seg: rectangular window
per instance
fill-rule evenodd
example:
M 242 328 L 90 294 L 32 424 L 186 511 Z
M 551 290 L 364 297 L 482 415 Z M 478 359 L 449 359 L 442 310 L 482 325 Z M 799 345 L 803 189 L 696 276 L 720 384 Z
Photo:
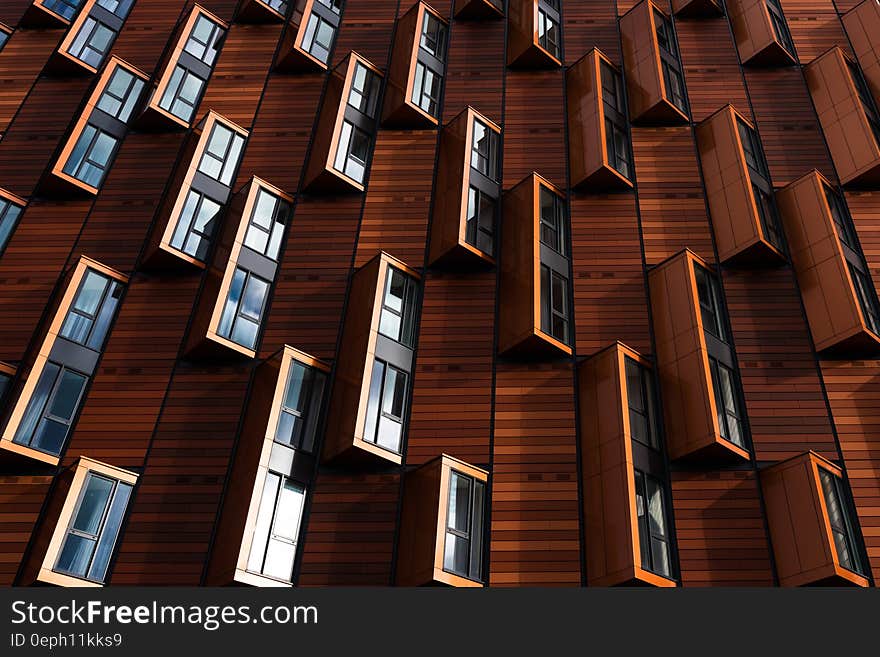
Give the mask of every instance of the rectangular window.
M 770 18 L 777 41 L 791 54 L 794 55 L 794 48 L 792 40 L 781 6 L 777 0 L 766 0 L 766 5 Z
M 477 581 L 483 581 L 483 526 L 485 511 L 485 483 L 474 478 L 453 470 L 450 474 L 445 543 L 444 548 L 443 569 L 448 572 Z
M 758 174 L 762 178 L 769 181 L 770 175 L 761 144 L 756 131 L 741 120 L 737 118 L 737 126 L 747 165 L 751 172 Z
M 752 188 L 758 213 L 759 219 L 765 239 L 776 248 L 781 250 L 782 243 L 779 225 L 780 225 L 779 219 L 775 203 L 772 197 L 757 185 L 753 183 Z
M 862 75 L 861 71 L 855 63 L 847 59 L 847 63 L 853 83 L 855 86 L 864 112 L 878 147 L 880 147 L 880 119 L 874 101 Z
M 439 100 L 442 76 L 431 69 L 419 61 L 416 65 L 415 78 L 413 87 L 412 102 L 430 115 L 436 117 L 438 116 Z
M 857 241 L 855 230 L 850 215 L 842 198 L 833 190 L 823 185 L 825 193 L 826 200 L 828 204 L 838 237 L 842 243 L 858 254 Z
M 541 264 L 541 330 L 567 345 L 570 339 L 568 297 L 568 282 L 567 278 L 546 265 Z
M 541 185 L 540 190 L 540 242 L 563 256 L 567 254 L 566 245 L 567 241 L 565 209 L 564 200 L 546 188 Z
M 317 14 L 313 12 L 309 17 L 302 43 L 303 49 L 321 62 L 326 64 L 329 60 L 336 32 L 336 27 L 328 21 Z
M 820 467 L 818 470 L 824 498 L 839 564 L 843 567 L 858 574 L 866 575 L 857 544 L 855 530 L 856 522 L 849 495 L 845 491 L 843 481 L 839 477 Z
M 205 261 L 213 232 L 218 224 L 222 208 L 221 204 L 203 194 L 191 189 L 188 194 L 176 226 L 171 243 L 172 247 L 201 261 Z
M 622 77 L 604 61 L 600 65 L 605 124 L 606 154 L 610 166 L 627 179 L 631 179 L 632 161 L 629 143 L 628 125 L 625 113 L 625 107 Z
M 10 389 L 13 379 L 12 375 L 7 373 L 3 371 L 0 371 L 0 403 L 2 403 L 8 390 Z
M 494 230 L 497 213 L 497 200 L 474 187 L 469 187 L 468 206 L 468 214 L 466 220 L 466 230 L 465 239 L 468 244 L 491 256 L 494 256 Z
M 0 29 L 0 50 L 1 52 L 8 41 L 11 35 L 12 34 L 2 29 Z
M 474 119 L 472 129 L 472 141 L 471 166 L 482 174 L 494 181 L 498 181 L 499 177 L 498 166 L 499 135 L 478 119 Z
M 145 85 L 144 81 L 121 66 L 117 66 L 110 79 L 100 96 L 96 105 L 98 109 L 123 123 L 127 123 L 140 97 Z
M 184 51 L 188 53 L 208 66 L 213 66 L 218 54 L 224 32 L 223 28 L 203 14 L 199 14 L 184 47 Z
M 59 335 L 66 339 L 96 351 L 102 350 L 105 339 L 116 313 L 122 293 L 123 287 L 120 282 L 89 268 L 83 278 L 72 304 L 62 325 Z
M 343 124 L 333 168 L 359 183 L 364 183 L 365 176 L 372 147 L 372 136 L 354 125 L 348 121 L 344 121 Z
M 442 62 L 445 58 L 446 40 L 446 26 L 432 14 L 425 10 L 422 26 L 420 41 L 420 47 L 433 56 Z
M 375 358 L 372 371 L 364 434 L 364 440 L 397 454 L 401 453 L 404 419 L 408 404 L 408 385 L 406 373 L 378 359 Z
M 219 123 L 215 123 L 198 167 L 198 171 L 216 180 L 225 186 L 229 186 L 237 169 L 245 140 L 242 135 Z
M 648 369 L 630 357 L 625 357 L 626 390 L 631 437 L 643 444 L 654 449 L 659 449 L 659 433 L 657 424 L 656 401 L 652 374 Z
M 217 334 L 249 349 L 254 350 L 271 283 L 241 268 L 236 268 L 232 280 L 219 323 Z
M 847 262 L 849 270 L 862 313 L 864 322 L 869 330 L 880 336 L 880 306 L 878 303 L 876 293 L 872 282 L 868 275 L 855 266 L 851 262 Z
M 289 478 L 268 471 L 264 484 L 247 566 L 248 571 L 287 582 L 291 582 L 305 498 L 305 488 Z
M 90 16 L 85 20 L 67 52 L 74 57 L 92 67 L 97 69 L 110 49 L 117 35 L 115 30 Z
M 96 4 L 119 17 L 123 19 L 127 17 L 135 0 L 97 0 Z
M 701 267 L 695 265 L 695 273 L 700 310 L 703 328 L 719 340 L 726 342 L 727 337 L 726 324 L 726 319 L 721 301 L 721 294 L 718 281 L 714 276 Z
M 314 450 L 315 437 L 326 379 L 326 373 L 292 359 L 287 380 L 274 439 L 277 442 L 310 454 Z
M 76 143 L 63 169 L 64 173 L 94 188 L 100 187 L 106 175 L 120 143 L 118 138 L 88 123 Z
M 272 260 L 277 261 L 284 230 L 291 212 L 291 205 L 286 201 L 264 189 L 259 189 L 244 239 L 244 245 L 256 252 Z
M 380 88 L 380 77 L 361 63 L 356 61 L 353 78 L 348 100 L 349 105 L 370 118 L 376 117 Z
M 280 14 L 285 15 L 287 10 L 288 4 L 287 0 L 261 0 L 263 3 Z
M 61 453 L 75 416 L 78 411 L 88 379 L 86 375 L 50 361 L 45 365 L 14 437 L 14 442 L 57 456 Z
M 379 332 L 384 335 L 410 348 L 414 347 L 416 317 L 418 302 L 418 283 L 414 278 L 393 267 L 387 269 L 386 282 L 379 323 Z
M 666 60 L 662 60 L 661 65 L 664 82 L 665 93 L 668 99 L 682 112 L 687 113 L 687 103 L 683 79 L 680 71 L 671 65 Z
M 0 196 L 0 254 L 1 256 L 17 224 L 22 211 L 21 207 Z
M 734 371 L 714 358 L 710 356 L 709 361 L 712 383 L 714 391 L 719 429 L 721 437 L 744 449 L 746 449 L 742 419 L 744 415 L 741 408 L 739 383 Z
M 560 58 L 560 28 L 558 18 L 553 16 L 539 6 L 538 13 L 538 22 L 537 26 L 538 42 L 542 48 L 558 59 Z
M 130 484 L 97 474 L 89 471 L 53 571 L 100 583 L 105 580 L 110 559 L 113 552 L 132 491 Z
M 340 14 L 343 2 L 343 0 L 316 0 L 321 4 L 330 9 L 336 14 Z
M 670 552 L 664 487 L 661 480 L 635 469 L 636 505 L 638 520 L 642 568 L 665 577 L 671 577 Z
M 72 19 L 83 0 L 43 0 L 42 5 L 44 8 L 62 17 L 68 21 Z
M 160 102 L 159 107 L 169 112 L 175 116 L 187 122 L 191 120 L 201 96 L 206 80 L 193 73 L 182 66 L 177 65 Z

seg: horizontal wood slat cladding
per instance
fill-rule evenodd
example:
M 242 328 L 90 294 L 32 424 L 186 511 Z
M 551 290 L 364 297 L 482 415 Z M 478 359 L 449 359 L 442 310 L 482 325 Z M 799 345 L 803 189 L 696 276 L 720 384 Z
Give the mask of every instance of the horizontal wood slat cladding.
M 0 475 L 0 586 L 11 586 L 25 551 L 28 542 L 35 527 L 45 498 L 49 491 L 52 480 L 52 476 Z
M 302 547 L 302 562 L 298 585 L 303 586 L 348 585 L 388 586 L 392 581 L 391 563 L 394 545 L 401 482 L 399 474 L 361 474 L 334 472 L 320 472 L 314 487 L 309 516 L 309 530 Z
M 837 44 L 849 51 L 847 38 L 834 5 L 839 8 L 841 4 L 833 0 L 785 0 L 782 5 L 800 63 L 805 64 Z
M 0 21 L 10 27 L 15 27 L 24 14 L 26 9 L 32 4 L 33 0 L 6 0 L 0 7 Z
M 805 323 L 793 274 L 789 267 L 756 271 L 725 269 L 723 273 L 724 289 L 737 351 L 741 379 L 756 457 L 758 461 L 779 461 L 812 450 L 831 460 L 837 459 L 838 455 L 816 365 L 811 351 L 809 330 Z
M 31 203 L 23 214 L 15 231 L 0 261 L 0 361 L 15 362 L 23 359 L 27 347 L 55 290 L 74 242 L 87 213 L 90 201 L 53 202 L 40 201 Z
M 497 122 L 501 118 L 504 74 L 504 51 L 505 45 L 504 20 L 455 22 L 449 45 L 443 111 L 444 123 L 449 121 L 470 105 L 490 119 Z
M 615 63 L 620 65 L 620 42 L 617 27 L 617 10 L 615 0 L 581 0 L 575 3 L 566 3 L 562 12 L 565 60 L 566 67 L 573 64 L 592 48 L 596 47 Z
M 854 501 L 875 583 L 880 576 L 880 481 L 877 474 L 880 469 L 880 408 L 877 403 L 880 398 L 880 360 L 865 361 L 822 361 L 822 370 Z
M 778 188 L 798 179 L 811 168 L 816 168 L 831 181 L 837 180 L 810 97 L 803 75 L 798 68 L 781 68 L 763 70 L 747 69 L 745 74 L 755 115 L 756 126 L 760 136 L 774 186 Z M 785 103 L 779 102 L 779 98 L 785 98 Z M 744 112 L 738 105 L 737 111 Z
M 730 103 L 746 118 L 751 120 L 751 113 L 734 42 L 730 33 L 729 25 L 725 17 L 718 18 L 676 19 L 675 24 L 692 118 L 695 123 L 699 123 L 725 105 Z
M 489 582 L 493 586 L 578 586 L 581 580 L 580 561 L 578 482 L 573 377 L 570 362 L 562 362 L 531 365 L 499 362 L 497 368 L 491 511 L 491 558 Z
M 5 133 L 32 87 L 46 62 L 59 43 L 64 33 L 59 30 L 19 30 L 12 35 L 0 53 L 0 133 Z
M 437 142 L 437 130 L 379 130 L 373 155 L 369 182 L 358 240 L 355 267 L 359 267 L 383 250 L 414 268 L 423 266 L 426 236 L 432 195 Z
M 690 249 L 708 261 L 715 260 L 710 225 L 708 221 L 701 177 L 691 127 L 645 128 L 637 127 L 632 130 L 634 158 L 638 183 L 638 197 L 647 266 L 655 265 L 685 248 Z
M 420 333 L 406 455 L 408 465 L 421 464 L 443 453 L 476 465 L 488 463 L 490 459 L 492 375 L 496 275 L 492 272 L 459 274 L 429 274 L 426 279 L 421 315 Z
M 186 10 L 192 4 L 186 0 L 148 0 L 136 2 L 133 6 L 122 31 L 114 43 L 112 52 L 127 62 L 140 69 L 149 75 L 162 73 L 156 69 L 170 39 L 172 32 Z
M 571 198 L 573 292 L 577 356 L 588 356 L 618 339 L 642 353 L 651 353 L 647 304 L 634 197 L 632 193 L 604 195 L 573 194 Z
M 758 495 L 758 483 L 752 471 L 709 471 L 705 472 L 672 472 L 671 481 L 676 532 L 679 554 L 682 585 L 686 587 L 703 586 L 769 586 L 773 584 L 769 547 Z
M 339 64 L 353 49 L 380 68 L 385 69 L 391 43 L 391 37 L 395 24 L 395 15 L 399 0 L 346 0 L 343 19 L 337 38 L 334 53 L 334 62 Z

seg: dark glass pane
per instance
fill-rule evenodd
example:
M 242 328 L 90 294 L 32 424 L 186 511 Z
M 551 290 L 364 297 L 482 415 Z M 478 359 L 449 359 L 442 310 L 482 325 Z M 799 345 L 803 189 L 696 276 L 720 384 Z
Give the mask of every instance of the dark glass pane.
M 68 534 L 66 538 L 55 568 L 56 571 L 69 574 L 80 577 L 84 577 L 90 560 L 96 544 L 96 540 L 72 534 Z
M 76 515 L 71 527 L 86 534 L 97 535 L 115 483 L 108 479 L 94 475 L 89 475 Z
M 100 537 L 92 564 L 89 570 L 88 577 L 93 580 L 103 582 L 106 576 L 106 572 L 122 522 L 131 492 L 131 486 L 121 481 L 118 485 Z

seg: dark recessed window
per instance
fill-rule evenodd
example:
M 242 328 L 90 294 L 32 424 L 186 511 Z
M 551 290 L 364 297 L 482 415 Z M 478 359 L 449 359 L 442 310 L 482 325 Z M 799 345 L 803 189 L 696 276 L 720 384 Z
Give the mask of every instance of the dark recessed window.
M 400 454 L 404 419 L 408 403 L 407 373 L 375 358 L 373 367 L 366 413 L 364 440 L 394 453 Z
M 61 337 L 96 351 L 101 350 L 121 299 L 123 286 L 120 282 L 96 271 L 87 270 L 60 330 Z
M 472 143 L 471 166 L 478 171 L 492 180 L 497 181 L 499 177 L 498 168 L 499 135 L 478 119 L 474 119 L 472 129 Z
M 541 273 L 541 330 L 564 344 L 568 344 L 570 339 L 569 305 L 568 296 L 568 280 L 565 275 L 552 269 L 546 265 L 542 264 L 540 269 Z
M 848 262 L 849 270 L 862 313 L 864 322 L 869 330 L 876 334 L 880 335 L 880 305 L 878 305 L 877 296 L 872 282 L 869 276 L 850 262 Z
M 44 366 L 15 435 L 14 442 L 57 456 L 62 450 L 69 431 L 79 407 L 88 379 L 86 375 L 53 362 L 49 361 Z
M 292 359 L 286 384 L 274 441 L 308 453 L 313 451 L 318 418 L 321 406 L 326 377 L 323 372 Z
M 771 244 L 778 249 L 782 250 L 782 240 L 779 227 L 780 223 L 775 203 L 773 199 L 764 189 L 753 183 L 752 188 L 760 222 L 765 239 Z
M 420 47 L 442 62 L 445 58 L 446 36 L 446 26 L 433 15 L 425 10 L 422 26 L 420 41 Z
M 247 566 L 247 571 L 287 582 L 292 578 L 301 521 L 305 498 L 305 490 L 302 485 L 286 477 L 270 471 L 267 473 L 263 489 Z
M 358 110 L 370 118 L 375 118 L 380 90 L 380 79 L 378 75 L 359 62 L 356 62 L 348 103 L 352 107 Z
M 485 511 L 485 483 L 453 470 L 450 472 L 445 543 L 444 548 L 443 569 L 447 572 L 477 581 L 482 581 L 483 543 L 483 522 Z
M 326 64 L 329 58 L 335 36 L 336 30 L 335 26 L 328 21 L 324 19 L 316 13 L 312 13 L 309 18 L 302 42 L 303 49 L 321 62 Z
M 243 136 L 221 124 L 215 123 L 198 167 L 198 171 L 218 181 L 225 186 L 229 186 L 238 166 L 245 140 Z
M 818 470 L 838 560 L 841 566 L 857 574 L 866 575 L 866 570 L 861 558 L 856 538 L 855 529 L 857 523 L 851 501 L 841 478 L 820 467 Z
M 687 103 L 681 65 L 674 30 L 671 22 L 668 17 L 655 9 L 653 13 L 656 28 L 656 32 L 659 48 L 664 86 L 667 98 L 683 113 L 687 113 Z
M 777 41 L 782 45 L 789 54 L 794 55 L 794 47 L 787 23 L 784 17 L 781 6 L 777 0 L 766 0 L 766 5 Z
M 11 387 L 12 382 L 13 378 L 12 375 L 5 373 L 7 372 L 0 371 L 0 403 L 2 403 L 4 399 L 6 394 Z
M 856 234 L 851 218 L 842 198 L 836 192 L 824 185 L 825 195 L 837 233 L 838 237 L 842 243 L 854 251 L 858 251 Z
M 659 434 L 657 424 L 657 414 L 653 378 L 650 371 L 632 358 L 625 357 L 626 390 L 628 406 L 628 414 L 632 438 L 649 447 L 659 450 Z
M 254 206 L 244 238 L 244 245 L 256 252 L 272 260 L 277 261 L 284 229 L 290 215 L 291 209 L 290 204 L 279 197 L 263 189 L 259 189 Z
M 224 29 L 201 13 L 197 18 L 190 34 L 184 47 L 185 51 L 208 66 L 212 66 L 216 60 L 224 33 Z
M 727 341 L 726 320 L 721 302 L 721 294 L 718 281 L 714 276 L 701 267 L 695 265 L 695 274 L 703 329 L 722 341 Z
M 421 62 L 417 62 L 413 90 L 412 101 L 423 110 L 432 116 L 438 117 L 439 98 L 442 80 L 442 76 L 431 69 Z
M 343 2 L 343 0 L 316 0 L 321 4 L 330 9 L 336 14 L 340 14 Z
M 106 9 L 121 18 L 126 18 L 135 0 L 97 0 L 96 4 Z
M 70 55 L 94 68 L 98 68 L 115 40 L 116 32 L 108 26 L 89 16 L 84 22 L 68 50 Z
M 372 148 L 372 136 L 368 133 L 355 126 L 350 121 L 344 121 L 334 164 L 334 168 L 359 183 L 364 183 L 368 162 Z
M 236 267 L 220 319 L 217 334 L 249 349 L 254 350 L 271 283 L 252 273 Z
M 70 525 L 67 531 L 53 571 L 96 582 L 103 583 L 106 577 L 108 565 L 115 546 L 132 490 L 130 484 L 91 472 L 87 476 Z
M 557 17 L 552 15 L 539 5 L 538 12 L 538 21 L 537 26 L 538 42 L 542 48 L 558 59 L 560 56 L 560 25 Z
M 22 208 L 1 197 L 0 198 L 0 254 L 2 254 L 17 224 L 22 211 Z
M 118 138 L 88 123 L 76 143 L 64 167 L 63 172 L 92 187 L 96 188 L 100 187 L 107 172 L 120 142 Z
M 206 80 L 178 64 L 175 69 L 160 102 L 159 107 L 169 112 L 175 116 L 187 122 L 191 120 L 202 93 Z
M 665 577 L 671 577 L 670 551 L 664 487 L 661 480 L 635 469 L 636 505 L 639 529 L 639 538 L 642 568 Z
M 860 70 L 855 63 L 847 59 L 850 76 L 855 86 L 864 112 L 873 134 L 878 147 L 880 147 L 880 119 L 873 99 Z
M 11 33 L 7 32 L 4 30 L 0 30 L 0 50 L 1 52 L 11 36 Z
M 546 188 L 541 185 L 540 190 L 540 242 L 562 255 L 567 255 L 566 245 L 567 241 L 565 209 L 564 200 Z
M 62 17 L 67 20 L 71 20 L 75 14 L 80 5 L 83 0 L 43 0 L 42 5 L 44 8 Z
M 740 119 L 737 119 L 737 126 L 747 165 L 751 172 L 769 180 L 770 174 L 757 132 Z
M 287 0 L 260 0 L 266 5 L 280 14 L 285 15 L 287 10 L 288 4 Z
M 418 284 L 414 278 L 393 267 L 389 267 L 386 276 L 386 283 L 379 323 L 379 332 L 384 335 L 408 347 L 414 347 L 416 313 L 418 304 Z
M 204 261 L 209 247 L 211 238 L 218 222 L 222 208 L 221 204 L 201 193 L 191 189 L 188 193 L 171 241 L 171 246 L 180 251 L 200 260 Z
M 123 123 L 127 123 L 139 99 L 145 85 L 144 81 L 120 66 L 117 66 L 97 102 L 97 108 Z
M 497 213 L 497 200 L 475 188 L 470 186 L 469 191 L 465 241 L 490 256 L 494 255 L 494 230 Z
M 739 383 L 734 371 L 714 358 L 710 356 L 709 361 L 716 405 L 718 423 L 721 437 L 742 448 L 746 448 L 744 436 L 743 421 L 744 414 L 741 405 Z
M 628 125 L 625 114 L 625 106 L 622 77 L 604 61 L 600 63 L 602 92 L 605 119 L 606 155 L 610 166 L 627 179 L 631 179 L 632 169 L 632 162 L 629 141 Z

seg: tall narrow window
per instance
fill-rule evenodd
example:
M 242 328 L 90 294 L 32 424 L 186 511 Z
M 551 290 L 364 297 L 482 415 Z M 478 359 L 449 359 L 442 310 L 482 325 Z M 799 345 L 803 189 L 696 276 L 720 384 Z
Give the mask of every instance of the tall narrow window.
M 298 361 L 292 360 L 285 389 L 274 441 L 311 454 L 314 447 L 316 427 L 326 379 L 325 373 Z
M 570 338 L 568 296 L 568 281 L 566 276 L 552 269 L 546 265 L 541 265 L 541 330 L 563 343 L 568 344 Z
M 412 277 L 393 267 L 389 267 L 388 271 L 379 324 L 379 332 L 384 335 L 395 340 L 408 347 L 414 346 L 416 312 L 418 304 L 418 284 Z
M 334 168 L 359 183 L 364 183 L 369 158 L 372 151 L 372 136 L 363 130 L 359 129 L 346 120 L 343 125 L 338 148 L 334 164 Z
M 766 5 L 774 32 L 777 40 L 790 54 L 794 55 L 794 47 L 787 23 L 782 12 L 782 8 L 778 0 L 766 0 Z
M 428 67 L 423 62 L 417 62 L 416 69 L 412 100 L 419 107 L 432 116 L 438 116 L 439 99 L 442 80 L 442 76 Z
M 726 341 L 726 321 L 721 304 L 721 295 L 718 282 L 716 278 L 698 266 L 695 271 L 700 309 L 704 329 L 722 341 Z
M 540 241 L 561 255 L 567 255 L 566 243 L 567 239 L 566 228 L 565 207 L 563 199 L 541 186 L 540 193 Z
M 19 217 L 22 211 L 21 207 L 0 196 L 0 254 L 1 256 L 18 222 Z
M 212 236 L 217 225 L 222 208 L 221 204 L 201 193 L 191 189 L 188 193 L 175 230 L 171 243 L 174 248 L 201 261 L 206 259 Z
M 623 84 L 620 74 L 613 70 L 606 62 L 602 61 L 600 65 L 601 70 L 602 97 L 604 106 L 605 124 L 606 154 L 609 165 L 629 180 L 632 176 L 632 160 L 630 151 L 628 125 L 626 118 Z
M 483 578 L 483 522 L 485 510 L 485 484 L 473 477 L 451 470 L 450 475 L 443 568 L 447 572 L 481 582 Z
M 305 498 L 305 490 L 303 486 L 288 478 L 272 472 L 268 472 L 265 481 L 247 565 L 248 571 L 288 582 L 292 579 L 294 565 Z
M 654 449 L 659 449 L 659 440 L 654 386 L 652 376 L 649 370 L 630 357 L 625 357 L 626 390 L 628 406 L 628 414 L 632 438 Z
M 472 142 L 471 166 L 482 174 L 493 180 L 497 181 L 499 176 L 498 165 L 499 135 L 478 119 L 474 119 L 473 123 Z
M 857 545 L 855 531 L 856 521 L 849 497 L 844 488 L 842 479 L 820 467 L 818 470 L 838 560 L 842 567 L 862 575 L 866 574 Z
M 359 62 L 356 61 L 354 74 L 348 100 L 348 104 L 370 118 L 376 118 L 381 81 L 378 75 Z
M 760 186 L 753 183 L 752 189 L 762 230 L 767 241 L 778 249 L 781 248 L 782 240 L 780 232 L 780 221 L 775 202 L 772 196 Z
M 743 414 L 739 397 L 739 388 L 734 371 L 711 356 L 709 362 L 718 418 L 719 431 L 722 437 L 740 447 L 745 448 L 744 433 L 742 423 Z
M 874 333 L 880 335 L 880 304 L 878 304 L 876 292 L 872 282 L 867 274 L 849 262 L 848 264 L 852 280 L 862 313 L 864 321 L 868 329 Z
M 199 171 L 229 187 L 238 165 L 245 140 L 243 136 L 235 132 L 222 124 L 216 123 L 213 128 L 204 153 L 198 167 Z
M 204 15 L 199 15 L 185 44 L 184 50 L 191 55 L 209 66 L 213 65 L 219 52 L 220 44 L 225 30 Z
M 405 412 L 408 405 L 408 386 L 406 373 L 376 358 L 373 367 L 366 413 L 364 440 L 395 453 L 400 453 Z
M 87 375 L 54 362 L 49 361 L 45 365 L 13 439 L 16 443 L 56 456 L 61 453 L 81 401 L 88 379 Z
M 100 583 L 105 581 L 110 558 L 113 552 L 131 494 L 132 488 L 130 484 L 90 472 L 86 480 L 54 568 L 55 572 Z
M 681 65 L 674 31 L 671 20 L 659 11 L 654 10 L 654 17 L 659 48 L 664 86 L 667 98 L 682 112 L 687 114 L 688 110 Z
M 116 312 L 122 293 L 122 286 L 119 282 L 93 270 L 88 270 L 85 275 L 70 309 L 61 327 L 60 336 L 94 350 L 101 350 L 108 331 Z
M 96 105 L 101 111 L 123 123 L 127 123 L 139 99 L 145 84 L 143 80 L 137 77 L 121 66 L 117 66 L 110 78 L 108 83 L 99 97 Z
M 538 2 L 537 15 L 537 33 L 539 45 L 557 59 L 561 59 L 560 19 L 558 2 L 552 1 L 542 0 Z
M 494 256 L 494 238 L 497 208 L 497 201 L 475 187 L 469 187 L 468 206 L 466 221 L 466 242 L 490 256 Z
M 850 249 L 854 251 L 858 250 L 856 235 L 852 220 L 846 207 L 843 200 L 838 193 L 823 185 L 825 195 L 831 214 L 839 240 Z
M 652 572 L 665 577 L 671 577 L 668 525 L 663 482 L 650 475 L 635 469 L 636 504 L 642 567 Z
M 277 261 L 284 229 L 291 212 L 290 204 L 270 192 L 261 188 L 257 193 L 256 201 L 248 225 L 244 240 L 244 245 L 256 252 L 272 260 Z
M 420 47 L 433 56 L 441 61 L 445 59 L 446 39 L 446 26 L 433 15 L 429 12 L 424 12 L 420 41 Z
M 237 268 L 234 273 L 217 332 L 221 336 L 249 349 L 254 349 L 257 339 L 271 283 L 250 272 Z
M 93 187 L 100 187 L 107 172 L 111 162 L 119 145 L 119 139 L 112 135 L 99 129 L 92 125 L 87 125 L 85 129 L 80 136 L 63 170 L 67 174 Z
M 856 64 L 848 59 L 846 59 L 852 81 L 856 88 L 861 105 L 871 129 L 878 147 L 880 147 L 880 116 L 877 111 L 875 103 L 859 68 Z

